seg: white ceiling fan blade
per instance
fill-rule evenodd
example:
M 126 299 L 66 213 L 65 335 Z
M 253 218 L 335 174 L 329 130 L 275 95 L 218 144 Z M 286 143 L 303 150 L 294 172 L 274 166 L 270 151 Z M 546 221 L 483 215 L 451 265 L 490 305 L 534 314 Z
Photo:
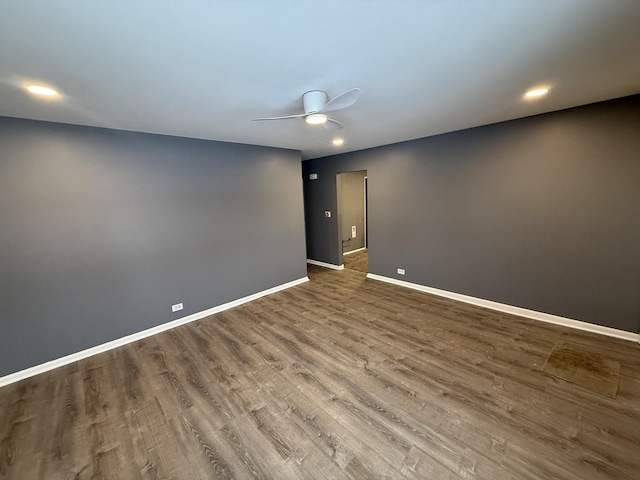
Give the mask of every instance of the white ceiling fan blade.
M 327 119 L 327 120 L 323 125 L 325 129 L 329 130 L 333 130 L 342 129 L 343 125 L 339 122 L 331 119 Z
M 328 112 L 337 110 L 345 108 L 350 106 L 354 104 L 358 99 L 360 95 L 361 91 L 359 88 L 354 88 L 335 97 L 328 102 L 319 112 Z
M 303 114 L 290 115 L 275 117 L 257 118 L 251 120 L 253 121 L 276 120 L 277 120 L 293 118 L 299 118 L 308 115 L 303 113 Z

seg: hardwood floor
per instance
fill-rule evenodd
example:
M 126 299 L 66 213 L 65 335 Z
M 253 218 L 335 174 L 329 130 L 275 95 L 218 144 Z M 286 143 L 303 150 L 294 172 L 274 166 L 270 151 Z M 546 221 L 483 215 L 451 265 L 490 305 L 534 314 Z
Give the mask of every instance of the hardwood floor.
M 0 477 L 11 479 L 327 479 L 407 478 L 412 479 L 640 479 L 640 350 L 639 345 L 503 314 L 371 280 L 352 270 L 335 271 L 309 266 L 310 282 L 155 336 L 0 389 Z M 563 340 L 598 348 L 602 354 L 623 364 L 617 399 L 601 396 L 540 371 L 555 342 Z
M 363 250 L 359 251 L 345 255 L 343 255 L 343 260 L 345 269 L 354 270 L 364 273 L 368 273 L 368 249 Z

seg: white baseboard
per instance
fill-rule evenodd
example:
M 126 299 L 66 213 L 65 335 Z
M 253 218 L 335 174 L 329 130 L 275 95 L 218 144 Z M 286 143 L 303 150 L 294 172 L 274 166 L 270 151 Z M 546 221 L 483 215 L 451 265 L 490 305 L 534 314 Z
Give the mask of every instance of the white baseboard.
M 0 387 L 34 376 L 83 359 L 171 329 L 238 306 L 257 299 L 261 297 L 275 293 L 309 281 L 307 276 L 248 296 L 189 315 L 149 329 L 145 330 L 78 352 L 35 366 L 4 376 L 0 378 Z
M 618 338 L 629 341 L 640 342 L 640 334 L 625 331 L 559 316 L 483 299 L 438 289 L 418 284 L 387 277 L 375 274 L 368 273 L 367 278 L 389 283 L 443 297 L 523 317 L 572 328 Z
M 344 268 L 344 264 L 340 265 L 337 265 L 323 262 L 315 260 L 308 259 L 305 261 L 309 264 L 315 265 L 327 268 L 338 270 L 343 270 Z
M 359 252 L 365 250 L 366 250 L 367 247 L 362 247 L 360 248 L 346 252 L 343 252 L 343 255 L 348 255 Z

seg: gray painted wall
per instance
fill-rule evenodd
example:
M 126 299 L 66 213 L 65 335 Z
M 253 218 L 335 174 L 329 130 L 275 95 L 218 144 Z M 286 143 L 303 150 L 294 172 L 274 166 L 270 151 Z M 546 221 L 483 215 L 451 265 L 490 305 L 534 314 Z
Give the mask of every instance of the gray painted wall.
M 327 157 L 328 162 L 317 163 L 322 159 L 302 162 L 303 174 L 305 223 L 307 258 L 321 261 L 337 265 L 341 265 L 341 242 L 339 228 L 339 220 L 337 214 L 337 187 L 336 176 L 338 172 L 339 165 L 333 157 Z M 311 172 L 320 172 L 317 179 L 312 180 L 308 177 Z M 332 213 L 330 219 L 325 216 L 326 210 Z
M 367 169 L 369 181 L 369 270 L 373 273 L 446 290 L 634 332 L 640 331 L 640 134 L 640 96 L 636 96 L 418 140 L 303 162 L 308 258 L 335 264 L 339 262 L 336 218 L 324 219 L 321 211 L 336 209 L 335 177 L 338 172 Z M 397 267 L 406 268 L 406 276 L 397 276 Z M 318 173 L 318 180 L 308 181 L 310 172 Z
M 0 118 L 0 375 L 8 374 L 306 276 L 300 155 L 295 151 L 5 118 Z M 172 314 L 169 306 L 182 301 L 185 310 Z
M 338 200 L 337 207 L 340 231 L 339 236 L 341 240 L 342 249 L 343 253 L 359 249 L 364 247 L 365 212 L 364 201 L 364 179 L 366 175 L 366 171 L 361 171 L 357 172 L 348 172 L 337 174 L 337 188 Z M 352 238 L 352 227 L 356 226 L 356 236 Z

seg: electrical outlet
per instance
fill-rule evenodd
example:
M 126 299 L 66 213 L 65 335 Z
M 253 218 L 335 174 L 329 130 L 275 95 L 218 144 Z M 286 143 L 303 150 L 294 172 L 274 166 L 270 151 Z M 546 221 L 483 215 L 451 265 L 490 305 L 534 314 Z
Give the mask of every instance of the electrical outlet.
M 401 275 L 405 275 L 405 269 L 399 268 L 397 270 L 397 274 Z
M 182 310 L 184 307 L 183 303 L 179 303 L 177 304 L 173 304 L 171 308 L 172 312 L 176 312 Z
M 326 218 L 330 218 L 331 216 L 331 211 L 326 211 L 325 210 L 324 215 Z
M 356 226 L 352 226 L 351 229 L 351 236 L 352 238 L 356 238 L 357 235 Z

